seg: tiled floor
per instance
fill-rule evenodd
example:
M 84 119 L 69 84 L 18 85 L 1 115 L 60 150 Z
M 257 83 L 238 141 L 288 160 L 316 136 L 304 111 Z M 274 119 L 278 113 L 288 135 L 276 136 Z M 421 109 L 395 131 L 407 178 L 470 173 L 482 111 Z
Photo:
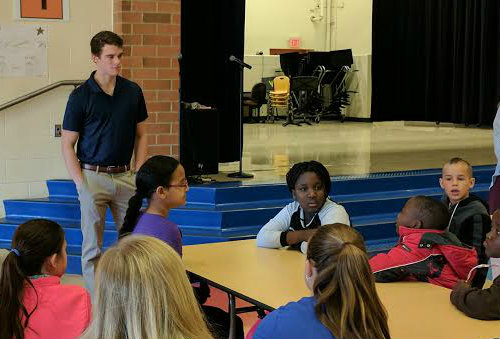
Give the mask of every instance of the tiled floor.
M 439 168 L 449 158 L 457 156 L 465 158 L 474 165 L 496 164 L 493 148 L 491 129 L 483 129 L 437 125 L 430 123 L 413 123 L 393 122 L 373 123 L 351 122 L 322 122 L 317 125 L 290 126 L 282 127 L 280 123 L 270 124 L 245 124 L 244 129 L 244 147 L 243 170 L 255 175 L 255 179 L 245 180 L 249 185 L 259 182 L 284 182 L 284 176 L 292 163 L 313 159 L 322 162 L 328 169 L 331 175 L 348 175 L 416 169 Z M 238 169 L 238 162 L 219 165 L 221 173 L 210 177 L 223 181 L 228 180 L 226 174 Z

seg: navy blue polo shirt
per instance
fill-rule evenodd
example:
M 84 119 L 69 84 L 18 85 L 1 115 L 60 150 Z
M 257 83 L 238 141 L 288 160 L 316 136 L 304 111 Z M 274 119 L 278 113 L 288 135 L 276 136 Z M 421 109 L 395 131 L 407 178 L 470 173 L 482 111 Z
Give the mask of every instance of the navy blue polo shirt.
M 95 81 L 93 72 L 88 80 L 72 92 L 69 98 L 64 116 L 63 129 L 80 133 L 77 145 L 77 156 L 80 162 L 94 165 L 107 166 L 121 166 L 129 164 L 131 159 L 134 148 L 137 124 L 145 120 L 148 116 L 144 97 L 141 88 L 135 83 L 119 76 L 117 77 L 113 95 L 106 94 Z

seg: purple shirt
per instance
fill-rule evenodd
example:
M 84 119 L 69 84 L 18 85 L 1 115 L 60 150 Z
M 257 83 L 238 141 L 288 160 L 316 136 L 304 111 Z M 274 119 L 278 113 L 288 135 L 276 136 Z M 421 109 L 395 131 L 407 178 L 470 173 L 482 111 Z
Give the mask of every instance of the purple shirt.
M 182 238 L 180 230 L 176 224 L 159 215 L 146 213 L 142 213 L 139 218 L 135 228 L 132 234 L 138 234 L 150 236 L 160 239 L 168 244 L 182 256 Z

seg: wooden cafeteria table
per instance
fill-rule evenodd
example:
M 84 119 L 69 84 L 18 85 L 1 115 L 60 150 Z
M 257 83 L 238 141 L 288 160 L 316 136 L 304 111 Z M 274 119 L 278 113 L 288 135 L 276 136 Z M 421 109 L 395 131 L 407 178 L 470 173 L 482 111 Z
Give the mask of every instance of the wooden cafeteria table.
M 227 292 L 229 296 L 230 312 L 233 320 L 236 312 L 234 297 L 238 297 L 264 310 L 272 310 L 291 301 L 295 301 L 311 294 L 304 282 L 304 268 L 305 256 L 297 251 L 258 248 L 253 240 L 236 241 L 186 246 L 183 249 L 183 261 L 188 271 L 207 280 L 209 284 Z M 500 336 L 500 321 L 483 321 L 469 318 L 456 309 L 449 301 L 450 290 L 431 284 L 419 282 L 398 282 L 394 283 L 377 284 L 377 291 L 388 312 L 390 332 L 393 339 L 400 339 L 478 338 L 491 338 Z M 235 334 L 233 328 L 229 335 Z

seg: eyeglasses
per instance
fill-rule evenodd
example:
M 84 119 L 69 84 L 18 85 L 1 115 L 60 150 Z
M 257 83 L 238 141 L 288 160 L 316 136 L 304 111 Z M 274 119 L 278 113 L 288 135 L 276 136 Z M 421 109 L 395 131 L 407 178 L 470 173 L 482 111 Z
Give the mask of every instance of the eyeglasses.
M 180 184 L 175 184 L 165 186 L 167 187 L 179 187 L 188 188 L 189 186 L 189 185 L 187 181 L 184 181 L 184 182 Z

